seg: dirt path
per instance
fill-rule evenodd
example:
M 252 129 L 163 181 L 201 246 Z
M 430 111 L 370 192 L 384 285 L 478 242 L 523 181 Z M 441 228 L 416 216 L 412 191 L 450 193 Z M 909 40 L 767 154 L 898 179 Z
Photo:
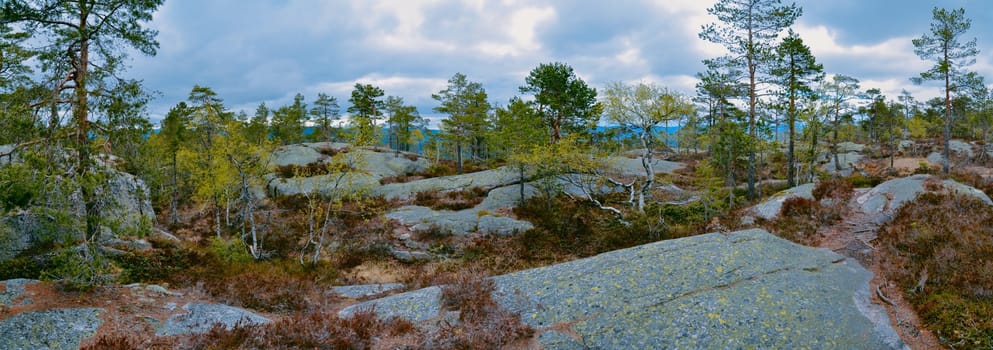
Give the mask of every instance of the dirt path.
M 852 258 L 858 261 L 874 275 L 870 283 L 870 288 L 874 292 L 873 301 L 886 309 L 891 324 L 905 343 L 912 349 L 944 349 L 932 332 L 925 329 L 913 308 L 903 297 L 903 293 L 895 283 L 886 280 L 879 262 L 879 251 L 872 245 L 879 228 L 868 216 L 860 211 L 852 200 L 848 205 L 841 221 L 831 226 L 821 228 L 818 233 L 818 240 L 815 246 L 829 249 L 835 252 Z M 869 189 L 857 189 L 852 198 L 856 198 Z

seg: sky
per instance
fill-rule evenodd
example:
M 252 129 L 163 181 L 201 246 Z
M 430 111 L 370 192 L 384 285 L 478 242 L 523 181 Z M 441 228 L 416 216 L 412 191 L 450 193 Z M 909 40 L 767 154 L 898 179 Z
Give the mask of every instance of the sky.
M 157 93 L 148 110 L 155 123 L 174 105 L 185 100 L 194 85 L 211 87 L 231 110 L 252 114 L 261 101 L 274 108 L 291 103 L 293 95 L 301 92 L 310 103 L 321 91 L 337 98 L 344 114 L 354 84 L 373 84 L 417 107 L 421 114 L 436 123 L 441 116 L 431 110 L 438 104 L 430 96 L 445 88 L 449 78 L 459 72 L 484 86 L 493 104 L 503 105 L 518 92 L 529 72 L 541 63 L 564 62 L 592 87 L 600 89 L 613 81 L 654 83 L 692 96 L 697 73 L 705 70 L 701 60 L 725 54 L 724 48 L 697 38 L 702 25 L 717 21 L 706 12 L 716 1 L 712 0 L 209 0 L 166 0 L 147 25 L 157 30 L 160 47 L 156 56 L 133 55 L 129 75 Z M 929 31 L 932 7 L 964 8 L 973 25 L 966 38 L 977 38 L 980 54 L 971 68 L 993 82 L 993 0 L 796 0 L 804 13 L 793 26 L 828 74 L 844 74 L 860 79 L 862 88 L 878 88 L 894 100 L 904 88 L 921 101 L 942 94 L 938 82 L 915 86 L 908 79 L 931 67 L 914 54 L 911 40 Z

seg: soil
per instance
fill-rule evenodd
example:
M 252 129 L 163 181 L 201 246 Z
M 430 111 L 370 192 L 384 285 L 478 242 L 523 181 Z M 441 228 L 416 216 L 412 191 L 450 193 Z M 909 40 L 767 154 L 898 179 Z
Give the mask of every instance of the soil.
M 856 208 L 853 199 L 846 207 L 842 220 L 833 225 L 821 228 L 818 233 L 818 239 L 815 246 L 828 249 L 859 261 L 864 267 L 874 274 L 869 287 L 874 292 L 872 301 L 884 307 L 887 312 L 891 324 L 906 345 L 913 349 L 947 349 L 938 340 L 936 336 L 923 325 L 912 305 L 904 299 L 902 290 L 894 282 L 886 280 L 883 268 L 879 262 L 881 253 L 874 247 L 873 242 L 877 235 L 878 226 L 871 221 L 869 217 Z M 870 189 L 857 189 L 851 198 L 856 198 Z

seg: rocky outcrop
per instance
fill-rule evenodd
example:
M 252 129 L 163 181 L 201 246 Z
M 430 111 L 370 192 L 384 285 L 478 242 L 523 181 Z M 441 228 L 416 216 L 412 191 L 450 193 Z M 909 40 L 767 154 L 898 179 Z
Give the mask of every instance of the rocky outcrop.
M 864 151 L 866 147 L 865 145 L 855 143 L 851 142 L 842 142 L 837 144 L 837 152 L 842 153 L 860 153 Z
M 413 231 L 420 231 L 439 230 L 446 233 L 459 236 L 467 235 L 472 233 L 491 234 L 507 236 L 526 231 L 534 227 L 529 222 L 484 212 L 477 208 L 456 211 L 436 210 L 420 206 L 404 206 L 385 215 L 386 218 L 396 220 L 402 225 L 409 227 Z
M 441 298 L 442 290 L 437 285 L 413 291 L 399 294 L 384 298 L 353 305 L 340 310 L 338 317 L 349 318 L 359 312 L 374 311 L 380 319 L 400 318 L 416 322 L 425 321 L 439 316 L 442 311 Z
M 633 176 L 645 176 L 645 171 L 640 157 L 631 158 L 625 157 L 609 157 L 606 161 L 612 170 L 620 175 Z M 686 166 L 681 163 L 658 159 L 653 160 L 654 171 L 658 174 L 672 174 L 677 170 Z
M 812 191 L 816 184 L 810 183 L 785 190 L 777 193 L 768 199 L 754 206 L 748 210 L 754 216 L 768 220 L 772 220 L 779 216 L 783 203 L 790 198 L 798 198 L 814 199 Z
M 68 242 L 82 238 L 82 228 L 84 224 L 85 206 L 78 192 L 67 197 L 67 203 L 62 208 L 33 207 L 15 210 L 0 218 L 0 261 L 12 258 L 30 247 L 48 242 Z M 150 199 L 150 191 L 144 182 L 133 175 L 109 168 L 102 168 L 106 178 L 103 186 L 96 187 L 96 195 L 102 229 L 105 233 L 102 238 L 107 239 L 129 236 L 143 236 L 151 233 L 155 216 Z M 64 215 L 63 221 L 71 221 L 58 224 L 53 217 Z M 53 210 L 58 214 L 53 216 Z
M 855 198 L 855 203 L 860 211 L 870 217 L 875 223 L 880 224 L 891 220 L 897 211 L 906 203 L 914 199 L 920 194 L 929 190 L 949 191 L 973 196 L 993 206 L 993 201 L 983 192 L 970 186 L 965 185 L 952 180 L 944 180 L 924 174 L 919 174 L 904 178 L 886 181 L 866 193 Z M 930 181 L 937 186 L 926 186 L 926 181 Z
M 494 277 L 496 301 L 506 309 L 519 313 L 524 323 L 539 330 L 537 341 L 546 349 L 741 348 L 825 348 L 872 349 L 905 348 L 888 321 L 885 311 L 869 302 L 869 272 L 856 263 L 827 250 L 804 247 L 774 236 L 762 230 L 748 230 L 725 234 L 717 233 L 661 242 L 607 253 L 585 259 Z M 341 311 L 340 316 L 347 317 L 361 310 L 374 310 L 382 318 L 399 317 L 415 321 L 436 320 L 444 317 L 439 287 L 432 287 L 358 304 Z
M 25 312 L 0 320 L 0 349 L 78 349 L 82 341 L 94 335 L 103 322 L 98 316 L 105 310 L 97 308 L 67 308 Z
M 404 200 L 412 198 L 417 192 L 432 191 L 443 191 L 476 187 L 490 188 L 506 186 L 519 181 L 521 176 L 515 171 L 507 167 L 501 167 L 495 169 L 459 175 L 431 178 L 402 183 L 395 183 L 384 185 L 373 190 L 373 195 L 382 196 L 387 199 L 397 199 Z
M 372 284 L 360 285 L 338 286 L 332 287 L 331 291 L 332 293 L 341 297 L 354 299 L 363 298 L 379 295 L 393 291 L 405 288 L 405 285 L 401 283 L 386 283 L 384 284 Z
M 40 282 L 36 280 L 26 279 L 10 279 L 12 280 L 3 281 L 4 290 L 0 294 L 0 307 L 6 307 L 28 305 L 34 303 L 26 293 L 26 286 L 29 284 L 34 284 Z
M 245 326 L 268 323 L 270 320 L 244 309 L 221 304 L 213 304 L 200 302 L 188 303 L 182 307 L 187 313 L 171 316 L 156 332 L 157 336 L 167 336 L 181 334 L 193 334 L 206 332 L 215 325 L 220 325 L 229 330 L 236 326 Z
M 310 164 L 327 164 L 334 161 L 334 157 L 327 155 L 340 152 L 347 157 L 344 161 L 355 167 L 355 171 L 339 182 L 334 176 L 322 175 L 287 178 L 279 178 L 272 174 L 267 177 L 268 193 L 274 196 L 282 196 L 316 192 L 326 196 L 333 196 L 337 185 L 349 186 L 351 190 L 368 190 L 379 186 L 379 180 L 385 177 L 400 176 L 423 172 L 428 168 L 429 162 L 425 159 L 408 154 L 376 149 L 365 148 L 351 149 L 347 143 L 308 143 L 282 146 L 273 153 L 270 163 L 273 167 L 294 166 L 306 166 Z
M 838 158 L 836 163 L 833 155 L 828 155 L 828 163 L 820 168 L 830 174 L 837 174 L 843 176 L 852 175 L 853 167 L 855 165 L 865 157 L 857 152 L 849 152 L 847 153 L 839 153 L 837 156 Z M 840 164 L 840 170 L 837 164 Z
M 968 158 L 972 158 L 976 155 L 972 144 L 959 140 L 949 140 L 949 148 L 950 152 L 958 156 Z
M 133 175 L 119 171 L 111 170 L 105 187 L 98 187 L 97 196 L 111 199 L 101 211 L 101 215 L 108 220 L 107 225 L 114 229 L 115 233 L 119 235 L 150 235 L 155 216 L 150 197 L 151 193 L 144 181 Z

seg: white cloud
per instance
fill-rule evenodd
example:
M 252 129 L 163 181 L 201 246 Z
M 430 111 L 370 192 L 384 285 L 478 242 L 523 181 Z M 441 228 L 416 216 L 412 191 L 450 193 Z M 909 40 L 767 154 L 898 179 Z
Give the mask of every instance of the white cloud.
M 676 22 L 675 26 L 680 31 L 677 33 L 669 33 L 672 35 L 679 35 L 694 39 L 689 41 L 694 53 L 702 57 L 710 58 L 721 56 L 727 53 L 727 50 L 721 45 L 697 39 L 700 32 L 703 26 L 717 21 L 715 17 L 711 16 L 707 13 L 707 9 L 713 6 L 717 2 L 714 0 L 652 0 L 651 2 L 668 21 Z
M 926 64 L 914 54 L 911 37 L 895 37 L 879 42 L 868 45 L 857 45 L 845 46 L 837 40 L 838 35 L 834 30 L 822 25 L 810 26 L 802 23 L 795 26 L 796 31 L 810 48 L 815 57 L 822 61 L 830 59 L 843 59 L 849 63 L 856 64 L 858 68 L 870 68 L 876 71 L 902 72 L 907 71 L 922 71 L 927 69 Z M 843 71 L 850 67 L 824 67 L 830 71 L 836 70 Z

